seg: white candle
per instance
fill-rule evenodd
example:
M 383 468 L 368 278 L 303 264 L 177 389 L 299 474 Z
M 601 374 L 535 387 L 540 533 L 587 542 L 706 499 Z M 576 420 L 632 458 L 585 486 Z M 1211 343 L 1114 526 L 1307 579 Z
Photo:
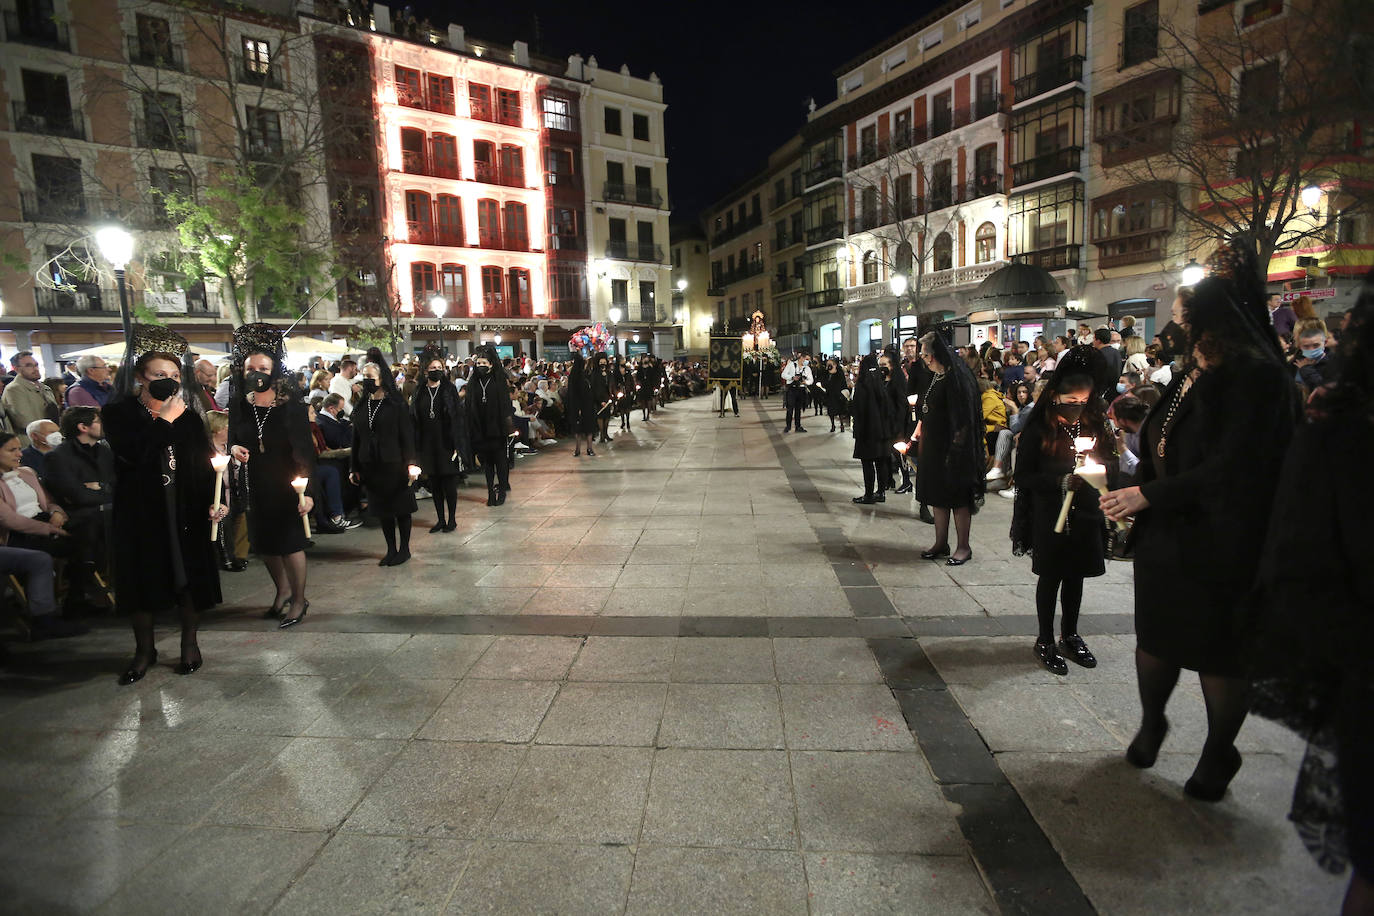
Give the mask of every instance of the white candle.
M 298 495 L 298 504 L 303 510 L 305 505 L 305 491 L 308 484 L 308 479 L 304 477 L 298 477 L 292 480 L 291 485 Z M 305 534 L 308 540 L 311 535 L 308 513 L 302 512 L 301 516 Z
M 901 454 L 906 454 L 909 448 L 909 443 L 905 441 L 900 441 L 894 444 L 894 449 Z
M 222 506 L 223 476 L 231 458 L 227 455 L 215 455 L 210 459 L 216 477 L 213 507 L 216 515 Z M 215 519 L 212 523 L 210 538 L 213 542 L 217 539 L 219 520 Z

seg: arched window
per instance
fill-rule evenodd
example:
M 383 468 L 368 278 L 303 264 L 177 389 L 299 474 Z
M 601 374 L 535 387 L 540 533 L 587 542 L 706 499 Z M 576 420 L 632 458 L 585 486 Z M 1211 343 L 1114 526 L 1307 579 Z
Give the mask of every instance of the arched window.
M 434 134 L 431 138 L 432 160 L 431 164 L 432 174 L 438 177 L 453 179 L 457 179 L 461 177 L 455 137 L 447 134 Z
M 509 273 L 509 305 L 510 315 L 514 317 L 530 317 L 532 306 L 530 284 L 530 273 L 527 269 L 519 268 L 510 268 Z
M 505 206 L 504 229 L 504 247 L 509 250 L 529 251 L 529 237 L 526 205 L 516 202 L 507 202 Z
M 897 272 L 910 276 L 912 268 L 913 258 L 912 248 L 909 242 L 904 241 L 899 244 L 896 250 L 895 257 L 895 265 Z
M 468 304 L 465 269 L 461 264 L 446 263 L 441 266 L 439 291 L 448 301 L 450 313 L 453 317 L 468 317 Z
M 878 263 L 876 251 L 866 251 L 862 257 L 862 283 L 867 284 L 876 283 L 878 279 Z
M 525 181 L 523 159 L 523 151 L 521 147 L 507 144 L 500 147 L 500 184 L 515 187 L 525 187 Z
M 996 228 L 992 222 L 984 222 L 976 228 L 975 239 L 975 263 L 986 263 L 996 260 Z
M 434 244 L 430 198 L 428 194 L 420 191 L 406 191 L 405 196 L 408 242 L 415 244 Z
M 506 316 L 503 277 L 503 273 L 500 267 L 492 266 L 483 266 L 481 270 L 482 290 L 481 313 L 490 316 Z
M 490 199 L 480 199 L 477 204 L 478 208 L 478 218 L 479 246 L 485 248 L 501 248 L 500 206 L 497 201 Z
M 435 206 L 437 244 L 453 247 L 461 247 L 465 244 L 460 199 L 454 195 L 441 194 L 436 197 Z
M 426 158 L 425 154 L 426 142 L 425 132 L 415 128 L 401 128 L 401 144 L 402 170 L 407 173 L 416 174 L 426 174 Z
M 936 238 L 933 245 L 934 271 L 947 270 L 953 268 L 953 241 L 948 232 L 942 232 Z
M 474 157 L 475 179 L 478 181 L 493 184 L 497 183 L 497 172 L 495 160 L 495 147 L 491 142 L 478 140 L 474 142 Z
M 412 300 L 419 309 L 427 309 L 429 301 L 438 289 L 435 264 L 427 262 L 412 262 L 411 267 L 412 293 Z

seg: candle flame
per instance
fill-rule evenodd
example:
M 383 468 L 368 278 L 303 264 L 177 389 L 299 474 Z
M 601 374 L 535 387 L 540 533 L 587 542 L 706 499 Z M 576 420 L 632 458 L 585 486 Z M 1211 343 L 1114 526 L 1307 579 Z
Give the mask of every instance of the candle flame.
M 1095 445 L 1095 438 L 1091 437 L 1078 437 L 1074 439 L 1074 451 L 1082 453 L 1091 451 Z
M 907 398 L 908 405 L 915 406 L 919 400 L 919 396 L 915 394 L 910 394 Z
M 909 446 L 908 442 L 902 441 L 894 444 L 894 449 L 900 453 L 903 454 L 907 453 Z
M 409 475 L 413 478 L 418 478 L 422 472 L 422 469 L 417 465 L 410 465 L 408 468 Z
M 299 493 L 304 491 L 308 484 L 308 478 L 302 477 L 297 477 L 291 481 L 291 486 Z
M 216 455 L 211 458 L 212 468 L 217 472 L 222 472 L 228 465 L 231 459 L 229 455 Z

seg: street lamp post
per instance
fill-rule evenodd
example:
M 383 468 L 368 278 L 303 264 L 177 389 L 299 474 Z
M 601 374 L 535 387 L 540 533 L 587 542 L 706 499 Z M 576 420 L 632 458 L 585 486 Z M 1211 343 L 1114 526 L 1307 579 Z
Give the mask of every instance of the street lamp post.
M 900 321 L 902 298 L 907 291 L 908 283 L 907 278 L 903 273 L 893 272 L 889 279 L 890 289 L 896 300 L 896 315 L 894 323 L 893 338 L 893 346 L 900 346 Z
M 443 321 L 447 311 L 448 303 L 444 296 L 437 294 L 430 299 L 430 307 L 437 320 L 438 324 L 439 340 L 441 353 L 445 352 Z
M 125 271 L 128 263 L 132 258 L 134 244 L 132 236 L 121 226 L 112 224 L 100 228 L 96 233 L 97 244 L 104 258 L 111 263 L 116 277 L 120 308 L 122 328 L 126 341 L 132 337 L 132 320 L 127 297 Z M 120 367 L 126 371 L 128 367 Z
M 607 312 L 612 328 L 613 357 L 619 357 L 618 346 L 618 336 L 616 331 L 616 327 L 622 316 L 622 311 L 619 307 L 613 306 Z

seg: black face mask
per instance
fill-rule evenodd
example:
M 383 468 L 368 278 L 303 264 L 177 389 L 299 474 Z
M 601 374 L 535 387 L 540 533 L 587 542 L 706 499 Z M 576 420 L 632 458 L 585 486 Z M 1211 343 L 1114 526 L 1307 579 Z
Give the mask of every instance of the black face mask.
M 432 382 L 438 382 L 442 381 L 445 375 L 444 370 L 429 370 L 427 373 L 428 380 Z
M 362 384 L 362 389 L 364 393 L 370 395 L 376 391 L 378 386 L 377 380 L 369 377 L 363 379 Z
M 258 393 L 266 391 L 269 387 L 271 383 L 271 375 L 255 370 L 249 370 L 244 374 L 245 386 L 249 392 Z
M 1082 404 L 1057 404 L 1053 406 L 1057 416 L 1067 423 L 1072 423 L 1078 421 L 1087 406 Z
M 491 368 L 487 366 L 476 366 L 475 369 L 476 374 L 480 376 L 486 376 L 490 374 Z
M 180 388 L 180 382 L 172 378 L 163 378 L 147 382 L 147 388 L 151 398 L 158 401 L 164 401 L 176 395 Z
M 884 367 L 880 367 L 882 373 L 885 377 L 889 377 L 891 374 L 891 367 L 887 366 L 882 366 Z

